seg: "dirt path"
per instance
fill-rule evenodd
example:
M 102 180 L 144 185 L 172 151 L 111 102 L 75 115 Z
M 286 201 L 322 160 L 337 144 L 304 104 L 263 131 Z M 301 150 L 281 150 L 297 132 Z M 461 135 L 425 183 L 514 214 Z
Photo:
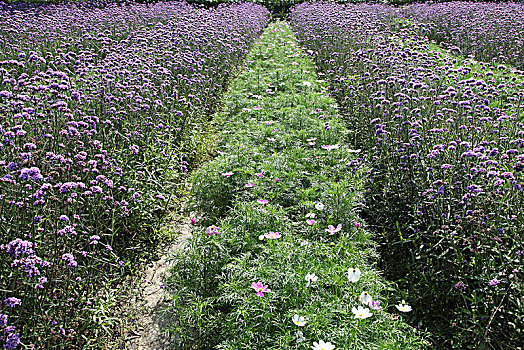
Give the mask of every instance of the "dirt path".
M 177 239 L 169 246 L 160 259 L 145 271 L 143 280 L 136 297 L 137 303 L 136 326 L 128 338 L 125 345 L 125 349 L 134 350 L 154 350 L 169 349 L 170 339 L 168 333 L 161 330 L 166 323 L 167 319 L 163 316 L 162 309 L 167 306 L 166 299 L 167 295 L 163 287 L 165 273 L 170 267 L 168 259 L 171 254 L 177 250 L 183 249 L 185 242 L 191 235 L 191 229 L 188 218 L 186 221 L 172 226 L 169 229 L 177 235 Z

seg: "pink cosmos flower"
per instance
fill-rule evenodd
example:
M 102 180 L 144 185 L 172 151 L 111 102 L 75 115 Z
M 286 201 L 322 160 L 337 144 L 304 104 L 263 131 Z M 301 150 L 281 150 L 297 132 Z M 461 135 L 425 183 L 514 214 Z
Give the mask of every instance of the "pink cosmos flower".
M 335 145 L 323 145 L 320 147 L 327 150 L 338 149 L 339 147 L 339 145 L 337 144 Z
M 362 225 L 358 222 L 355 224 L 357 229 Z
M 222 175 L 227 177 L 228 178 L 234 174 L 233 172 L 225 172 L 227 173 L 222 173 Z
M 335 233 L 340 231 L 342 227 L 342 226 L 340 223 L 336 228 L 332 225 L 330 225 L 329 224 L 328 229 L 325 230 L 331 234 L 329 235 L 334 235 Z
M 265 286 L 261 283 L 263 282 L 256 282 L 258 283 L 253 283 L 252 282 L 251 287 L 255 289 L 256 293 L 256 295 L 260 297 L 264 297 L 264 292 L 271 292 L 267 285 Z
M 256 185 L 253 183 L 248 183 L 246 184 L 245 185 L 246 188 L 250 188 Z
M 281 234 L 277 232 L 267 232 L 269 233 L 265 233 L 264 236 L 267 239 L 277 239 L 281 237 Z
M 277 177 L 275 180 L 277 183 L 281 180 Z
M 259 173 L 255 173 L 254 175 L 261 178 L 263 176 L 263 172 Z
M 261 204 L 264 205 L 268 204 L 268 200 L 260 199 L 256 200 Z
M 307 224 L 311 226 L 315 224 L 315 220 L 309 219 L 306 220 Z
M 218 234 L 219 234 L 219 228 L 217 226 L 213 225 L 208 227 L 207 228 L 205 232 L 209 235 Z

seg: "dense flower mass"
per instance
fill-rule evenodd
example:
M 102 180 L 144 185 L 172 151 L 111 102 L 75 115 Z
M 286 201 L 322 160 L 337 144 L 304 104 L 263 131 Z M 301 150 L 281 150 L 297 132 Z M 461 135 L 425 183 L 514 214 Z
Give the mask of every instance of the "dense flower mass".
M 81 342 L 83 313 L 69 311 L 89 307 L 96 296 L 96 283 L 122 275 L 126 260 L 132 260 L 139 251 L 127 249 L 135 242 L 152 239 L 150 235 L 173 195 L 180 178 L 200 157 L 195 146 L 202 142 L 202 130 L 235 71 L 242 62 L 250 46 L 267 22 L 267 9 L 253 4 L 233 4 L 212 9 L 197 8 L 181 2 L 162 2 L 149 5 L 82 3 L 42 6 L 0 4 L 0 161 L 0 300 L 12 300 L 0 308 L 18 328 L 18 332 L 6 332 L 0 338 L 0 344 L 18 344 L 18 334 L 34 335 L 22 341 L 26 344 L 36 341 L 43 347 L 66 347 Z M 59 330 L 78 327 L 66 335 Z M 13 300 L 23 300 L 19 309 Z
M 351 141 L 365 152 L 365 158 L 370 166 L 366 209 L 373 225 L 386 234 L 379 237 L 386 248 L 383 255 L 396 276 L 401 276 L 413 293 L 420 293 L 419 303 L 435 307 L 414 307 L 418 314 L 433 318 L 436 313 L 460 305 L 454 314 L 455 322 L 469 324 L 459 337 L 467 342 L 479 341 L 479 335 L 491 334 L 500 340 L 517 339 L 524 311 L 514 300 L 522 300 L 522 262 L 517 252 L 522 250 L 524 194 L 524 72 L 490 60 L 483 62 L 457 56 L 454 51 L 438 48 L 419 32 L 420 24 L 406 21 L 402 11 L 386 5 L 343 5 L 319 2 L 298 4 L 292 11 L 291 22 L 301 43 L 330 81 L 331 87 L 354 130 Z M 504 34 L 514 37 L 504 41 L 479 13 L 479 21 L 487 26 L 486 40 L 509 43 L 524 33 L 518 25 Z M 443 4 L 439 5 L 414 5 L 414 8 L 452 8 L 461 5 Z M 450 294 L 458 280 L 469 288 L 455 288 L 456 294 Z M 492 21 L 506 22 L 507 17 L 491 16 Z M 418 262 L 413 269 L 412 261 Z
M 455 1 L 453 2 L 415 4 L 404 7 L 402 12 L 409 18 L 419 23 L 419 31 L 431 39 L 444 44 L 464 56 L 473 55 L 476 59 L 488 62 L 492 60 L 504 63 L 508 63 L 522 69 L 524 68 L 524 4 L 505 2 L 500 3 L 488 2 L 467 2 Z

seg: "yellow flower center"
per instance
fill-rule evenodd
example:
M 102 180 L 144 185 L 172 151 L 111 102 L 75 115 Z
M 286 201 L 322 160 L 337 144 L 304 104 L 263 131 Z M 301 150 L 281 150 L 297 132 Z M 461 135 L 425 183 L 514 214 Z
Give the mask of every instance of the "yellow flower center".
M 262 291 L 264 289 L 261 287 L 257 290 Z
M 363 317 L 363 314 L 361 313 L 360 312 L 359 317 Z

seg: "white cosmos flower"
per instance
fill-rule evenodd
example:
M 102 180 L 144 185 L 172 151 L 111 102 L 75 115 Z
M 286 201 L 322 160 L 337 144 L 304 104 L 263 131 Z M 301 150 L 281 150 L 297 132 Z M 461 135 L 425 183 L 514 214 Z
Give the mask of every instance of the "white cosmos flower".
M 322 340 L 319 340 L 319 342 L 314 342 L 312 348 L 314 350 L 333 350 L 335 349 L 335 345 L 331 344 L 333 343 L 327 342 L 327 343 Z
M 323 210 L 325 208 L 324 203 L 323 205 L 320 201 L 319 203 L 315 204 L 315 208 L 318 210 Z
M 315 218 L 316 214 L 312 213 L 309 213 L 304 216 L 307 218 L 311 218 L 311 219 Z
M 352 311 L 355 315 L 355 318 L 358 319 L 365 319 L 370 317 L 374 314 L 372 313 L 370 313 L 368 308 L 363 308 L 362 306 L 358 306 L 358 309 L 354 307 L 353 306 Z
M 305 277 L 305 281 L 306 279 L 307 283 L 306 287 L 310 287 L 309 286 L 311 282 L 316 282 L 318 280 L 318 276 L 317 276 L 314 274 L 309 274 L 309 272 Z
M 354 283 L 358 282 L 361 276 L 361 272 L 359 268 L 358 267 L 356 268 L 349 268 L 348 271 L 348 278 L 350 282 Z
M 303 83 L 304 86 L 310 87 L 312 84 L 311 82 L 305 81 Z
M 302 332 L 301 331 L 297 331 L 296 334 L 297 340 L 295 340 L 299 343 L 304 341 L 305 339 Z
M 410 312 L 412 309 L 413 308 L 404 301 L 406 300 L 402 300 L 402 301 L 399 305 L 395 305 L 395 306 L 399 311 L 404 312 Z
M 300 327 L 301 327 L 305 326 L 306 322 L 305 318 L 296 314 L 295 314 L 292 319 L 293 323 Z
M 373 300 L 370 294 L 368 293 L 364 291 L 365 292 L 362 292 L 359 298 L 360 301 L 365 305 L 369 305 L 371 304 Z

